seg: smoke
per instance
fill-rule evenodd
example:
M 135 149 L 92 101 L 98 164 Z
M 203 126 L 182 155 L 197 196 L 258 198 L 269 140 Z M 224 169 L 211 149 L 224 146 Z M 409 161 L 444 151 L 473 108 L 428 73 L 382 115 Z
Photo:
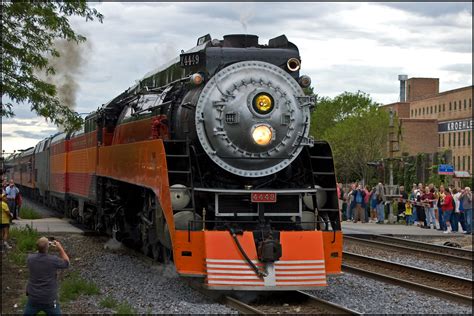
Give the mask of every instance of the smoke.
M 240 16 L 239 19 L 241 24 L 244 29 L 244 33 L 247 34 L 248 24 L 250 20 L 254 15 L 254 13 L 248 10 L 244 10 L 240 12 Z
M 254 17 L 255 13 L 255 6 L 250 3 L 239 3 L 236 8 L 237 11 L 239 15 L 239 20 L 244 30 L 244 33 L 247 34 L 248 30 L 248 26 L 251 19 Z
M 78 83 L 78 78 L 81 73 L 84 66 L 87 62 L 86 56 L 87 56 L 91 48 L 90 42 L 77 43 L 73 41 L 59 40 L 54 43 L 55 50 L 56 49 L 60 55 L 59 57 L 51 56 L 48 57 L 48 65 L 54 68 L 56 74 L 37 73 L 38 77 L 48 83 L 53 84 L 56 86 L 58 98 L 62 104 L 67 106 L 71 109 L 76 108 L 76 98 L 80 87 Z

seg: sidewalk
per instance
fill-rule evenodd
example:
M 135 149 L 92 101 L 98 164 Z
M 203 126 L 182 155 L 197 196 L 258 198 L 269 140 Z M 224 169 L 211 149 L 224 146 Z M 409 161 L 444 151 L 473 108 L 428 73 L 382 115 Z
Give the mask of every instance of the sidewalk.
M 31 226 L 39 232 L 44 233 L 77 233 L 81 234 L 85 231 L 81 229 L 70 224 L 68 220 L 64 219 L 54 218 L 43 218 L 41 219 L 37 219 L 33 220 L 29 219 L 14 220 L 11 228 L 18 227 L 24 228 L 27 225 Z
M 466 236 L 461 233 L 455 233 L 445 234 L 441 231 L 434 229 L 425 229 L 415 226 L 407 226 L 403 224 L 386 224 L 364 223 L 356 223 L 343 221 L 342 224 L 342 229 L 343 233 L 348 234 L 374 234 L 397 235 L 414 235 L 455 237 L 456 236 Z

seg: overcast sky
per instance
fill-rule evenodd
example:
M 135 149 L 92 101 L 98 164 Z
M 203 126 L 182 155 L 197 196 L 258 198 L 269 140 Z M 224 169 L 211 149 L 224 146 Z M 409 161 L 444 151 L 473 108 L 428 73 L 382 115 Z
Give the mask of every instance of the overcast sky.
M 90 112 L 132 85 L 146 73 L 178 55 L 182 49 L 186 50 L 196 45 L 197 38 L 208 33 L 214 38 L 220 39 L 227 34 L 246 33 L 258 35 L 260 44 L 266 44 L 270 38 L 285 34 L 289 40 L 298 46 L 302 60 L 302 73 L 311 76 L 316 94 L 333 97 L 345 91 L 355 92 L 360 90 L 370 94 L 375 101 L 384 104 L 399 101 L 398 74 L 406 74 L 410 77 L 440 77 L 440 91 L 472 85 L 472 3 L 466 3 L 277 3 L 273 2 L 253 3 L 132 3 L 108 2 L 89 4 L 105 15 L 103 24 L 75 18 L 71 21 L 76 30 L 87 37 L 88 41 L 80 50 L 83 60 L 78 73 L 72 73 L 78 86 L 76 97 L 76 111 L 80 113 Z M 15 106 L 16 118 L 2 121 L 2 149 L 8 152 L 33 146 L 41 139 L 55 133 L 57 129 L 32 113 L 27 105 Z

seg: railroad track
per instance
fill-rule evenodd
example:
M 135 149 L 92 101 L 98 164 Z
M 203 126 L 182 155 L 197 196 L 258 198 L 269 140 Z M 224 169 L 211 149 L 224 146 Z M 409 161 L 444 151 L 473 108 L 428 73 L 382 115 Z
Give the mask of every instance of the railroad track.
M 445 258 L 450 258 L 454 260 L 458 260 L 464 262 L 468 261 L 472 263 L 472 259 L 473 251 L 465 249 L 449 247 L 440 245 L 437 245 L 419 241 L 407 239 L 378 235 L 371 235 L 367 237 L 365 236 L 359 239 L 369 240 L 392 245 L 394 246 L 405 247 L 402 249 L 415 249 L 418 251 L 422 250 L 428 253 L 435 253 L 439 255 L 445 255 Z M 348 236 L 344 236 L 344 238 L 352 239 L 356 237 Z
M 413 289 L 466 304 L 472 305 L 472 289 L 473 283 L 472 279 L 468 279 L 414 267 L 374 258 L 364 256 L 348 252 L 343 252 L 343 269 L 344 271 L 366 276 Z
M 235 296 L 230 294 L 204 288 L 198 281 L 186 280 L 191 287 L 211 299 L 219 302 L 236 310 L 241 314 L 311 314 L 334 314 L 361 315 L 361 313 L 331 302 L 329 302 L 302 291 L 250 292 L 239 292 Z M 237 298 L 236 296 L 244 297 L 246 302 L 242 299 Z
M 429 256 L 439 260 L 448 261 L 465 265 L 472 265 L 472 251 L 470 251 L 463 249 L 449 247 L 436 245 L 415 241 L 397 238 L 375 235 L 368 238 L 360 238 L 352 236 L 344 236 L 344 242 L 363 244 L 372 247 L 384 250 L 394 249 L 406 253 L 413 253 L 413 254 Z
M 286 291 L 284 292 L 275 292 L 268 296 L 258 297 L 251 303 L 245 303 L 233 297 L 226 296 L 223 301 L 227 305 L 229 305 L 243 314 L 304 314 L 308 315 L 325 314 L 336 314 L 361 315 L 361 313 L 347 308 L 334 303 L 323 300 L 312 295 L 301 291 Z

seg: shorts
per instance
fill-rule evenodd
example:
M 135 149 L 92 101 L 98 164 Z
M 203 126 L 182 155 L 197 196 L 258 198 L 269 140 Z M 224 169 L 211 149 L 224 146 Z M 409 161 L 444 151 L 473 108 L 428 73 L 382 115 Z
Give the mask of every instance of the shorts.
M 5 228 L 9 228 L 10 226 L 10 224 L 0 224 L 0 228 L 2 229 Z
M 453 210 L 447 210 L 442 212 L 443 216 L 442 214 L 443 219 L 445 222 L 449 221 L 450 223 L 453 212 Z

